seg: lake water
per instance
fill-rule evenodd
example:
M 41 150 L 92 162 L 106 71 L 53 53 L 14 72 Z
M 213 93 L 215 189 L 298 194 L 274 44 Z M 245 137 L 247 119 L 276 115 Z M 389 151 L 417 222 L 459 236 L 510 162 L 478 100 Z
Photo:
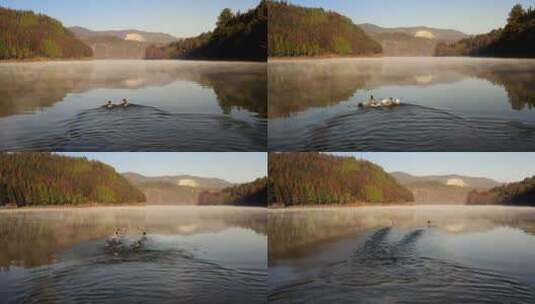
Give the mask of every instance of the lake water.
M 126 207 L 116 208 L 57 209 L 13 211 L 0 211 L 0 303 L 266 303 L 267 256 L 266 209 L 221 207 Z M 111 245 L 106 242 L 116 229 L 124 231 L 121 245 Z M 136 245 L 143 231 L 147 232 L 146 239 Z
M 535 147 L 535 60 L 488 59 L 472 58 L 374 58 L 366 59 L 289 60 L 272 61 L 268 63 L 268 85 L 269 149 L 277 151 L 445 151 L 533 151 Z M 358 103 L 368 100 L 371 94 L 377 99 L 393 97 L 402 99 L 403 106 L 387 109 L 358 109 Z
M 432 207 L 420 206 L 416 207 L 370 207 L 351 209 L 274 210 L 269 212 L 268 220 L 269 272 L 269 300 L 273 303 L 535 303 L 535 208 L 440 206 Z
M 68 61 L 62 62 L 15 63 L 0 64 L 0 150 L 77 151 L 265 151 L 267 144 L 267 104 L 266 63 L 172 61 Z M 128 98 L 131 104 L 129 108 L 104 109 L 100 107 L 108 100 L 118 103 L 124 98 Z

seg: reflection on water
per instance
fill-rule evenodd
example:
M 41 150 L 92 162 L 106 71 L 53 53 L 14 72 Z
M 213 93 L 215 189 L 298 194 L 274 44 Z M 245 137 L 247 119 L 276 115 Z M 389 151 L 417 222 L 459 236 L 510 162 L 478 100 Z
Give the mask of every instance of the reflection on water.
M 266 299 L 266 274 L 267 253 L 266 218 L 264 209 L 202 207 L 136 207 L 130 208 L 94 208 L 88 209 L 4 211 L 0 213 L 0 302 L 15 303 L 23 302 L 34 303 L 52 302 L 167 303 L 185 302 L 206 303 L 264 303 Z M 125 234 L 120 246 L 112 246 L 106 242 L 116 229 L 121 229 Z M 146 239 L 142 239 L 142 230 L 147 232 Z
M 265 150 L 267 127 L 267 106 L 266 65 L 261 63 L 190 62 L 174 61 L 88 61 L 84 62 L 60 62 L 0 64 L 0 149 L 7 150 L 34 149 L 45 150 L 83 150 L 79 143 L 83 142 L 89 149 L 102 151 L 131 150 L 172 150 L 205 151 L 234 149 Z M 85 121 L 75 134 L 71 132 L 67 125 L 79 123 L 78 116 L 88 112 L 93 112 L 108 100 L 118 101 L 126 97 L 135 104 L 156 109 L 171 114 L 165 122 L 154 112 L 127 112 L 120 121 L 120 126 L 116 129 L 116 118 L 111 122 L 97 116 Z M 230 135 L 235 139 L 235 148 L 212 140 Z M 183 121 L 183 115 L 192 115 L 197 117 Z M 108 147 L 106 140 L 116 144 Z M 114 139 L 119 137 L 123 140 L 118 143 Z M 167 138 L 165 134 L 175 134 Z
M 348 59 L 301 61 L 273 61 L 268 64 L 269 148 L 276 150 L 436 150 L 449 150 L 469 151 L 476 150 L 529 150 L 535 148 L 535 117 L 532 110 L 535 105 L 535 60 L 523 60 L 460 58 L 382 58 L 378 59 Z M 404 103 L 415 107 L 372 110 L 358 109 L 357 104 L 368 99 L 371 94 L 378 98 L 399 97 Z M 478 141 L 462 137 L 468 132 Z
M 269 300 L 275 303 L 354 303 L 357 298 L 363 303 L 533 303 L 535 296 L 535 208 L 485 207 L 420 207 L 404 207 L 270 211 L 268 218 L 269 274 Z

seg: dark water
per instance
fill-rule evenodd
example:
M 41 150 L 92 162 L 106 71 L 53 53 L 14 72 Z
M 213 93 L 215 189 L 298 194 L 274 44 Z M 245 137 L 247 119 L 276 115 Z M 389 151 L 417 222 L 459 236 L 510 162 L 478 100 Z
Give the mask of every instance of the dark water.
M 384 151 L 532 151 L 535 147 L 535 60 L 480 59 L 474 58 L 378 58 L 374 59 L 348 59 L 301 61 L 273 61 L 268 64 L 269 144 L 270 150 L 332 151 L 377 150 Z M 405 106 L 386 109 L 359 109 L 356 104 L 367 100 L 371 94 L 378 98 L 400 97 Z
M 61 62 L 0 64 L 0 150 L 79 151 L 265 151 L 267 144 L 267 104 L 266 65 L 261 63 L 247 63 L 160 61 L 89 61 L 85 62 Z M 106 110 L 99 108 L 109 99 L 116 103 L 127 97 L 134 107 L 123 109 Z
M 267 257 L 266 217 L 263 209 L 183 207 L 147 207 L 143 208 L 103 208 L 61 211 L 60 210 L 0 212 L 0 302 L 5 303 L 266 303 Z M 126 232 L 121 245 L 108 245 L 106 240 L 118 227 Z M 143 230 L 147 232 L 147 238 L 137 245 Z
M 418 207 L 362 208 L 358 210 L 313 210 L 277 211 L 269 213 L 269 301 L 275 303 L 534 303 L 535 296 L 535 209 L 525 208 L 477 207 L 445 207 Z

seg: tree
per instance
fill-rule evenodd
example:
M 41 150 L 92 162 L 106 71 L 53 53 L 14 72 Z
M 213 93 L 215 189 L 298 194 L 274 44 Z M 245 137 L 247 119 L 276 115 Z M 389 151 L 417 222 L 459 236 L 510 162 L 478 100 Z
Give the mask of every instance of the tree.
M 217 27 L 222 28 L 226 26 L 228 22 L 234 18 L 234 15 L 230 8 L 225 8 L 221 13 L 218 18 L 217 25 Z
M 513 24 L 521 22 L 522 17 L 524 16 L 525 12 L 522 6 L 523 5 L 517 4 L 512 9 L 509 14 L 509 17 L 507 21 L 509 24 Z

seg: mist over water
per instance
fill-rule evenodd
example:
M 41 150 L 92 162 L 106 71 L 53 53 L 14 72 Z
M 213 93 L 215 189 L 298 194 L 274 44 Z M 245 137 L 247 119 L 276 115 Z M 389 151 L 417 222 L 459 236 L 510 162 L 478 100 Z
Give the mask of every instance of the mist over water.
M 372 208 L 269 211 L 269 300 L 274 303 L 302 303 L 319 302 L 354 303 L 356 298 L 362 303 L 532 303 L 535 299 L 535 268 L 532 263 L 535 258 L 535 212 L 532 208 L 444 206 L 385 207 Z
M 535 103 L 535 60 L 523 60 L 466 58 L 374 58 L 370 59 L 335 59 L 307 61 L 273 61 L 268 64 L 269 118 L 269 148 L 276 150 L 351 151 L 356 150 L 387 151 L 526 151 L 535 149 L 535 116 L 533 110 Z M 382 109 L 359 109 L 357 104 L 369 100 L 371 94 L 377 99 L 393 97 L 402 99 L 404 106 Z
M 103 303 L 171 303 L 184 302 L 207 303 L 266 303 L 267 257 L 266 215 L 264 209 L 221 207 L 157 207 L 95 208 L 87 209 L 7 211 L 0 212 L 0 301 L 10 303 L 98 302 Z M 112 246 L 106 241 L 114 232 L 117 228 L 125 233 L 120 246 Z M 140 240 L 142 231 L 148 234 L 140 247 L 135 243 Z
M 0 150 L 77 151 L 235 151 L 264 151 L 267 144 L 267 110 L 266 65 L 261 63 L 158 61 L 110 61 L 26 63 L 0 64 L 0 81 L 3 85 L 0 89 Z M 108 110 L 101 108 L 109 99 L 117 104 L 124 98 L 128 98 L 131 107 Z

